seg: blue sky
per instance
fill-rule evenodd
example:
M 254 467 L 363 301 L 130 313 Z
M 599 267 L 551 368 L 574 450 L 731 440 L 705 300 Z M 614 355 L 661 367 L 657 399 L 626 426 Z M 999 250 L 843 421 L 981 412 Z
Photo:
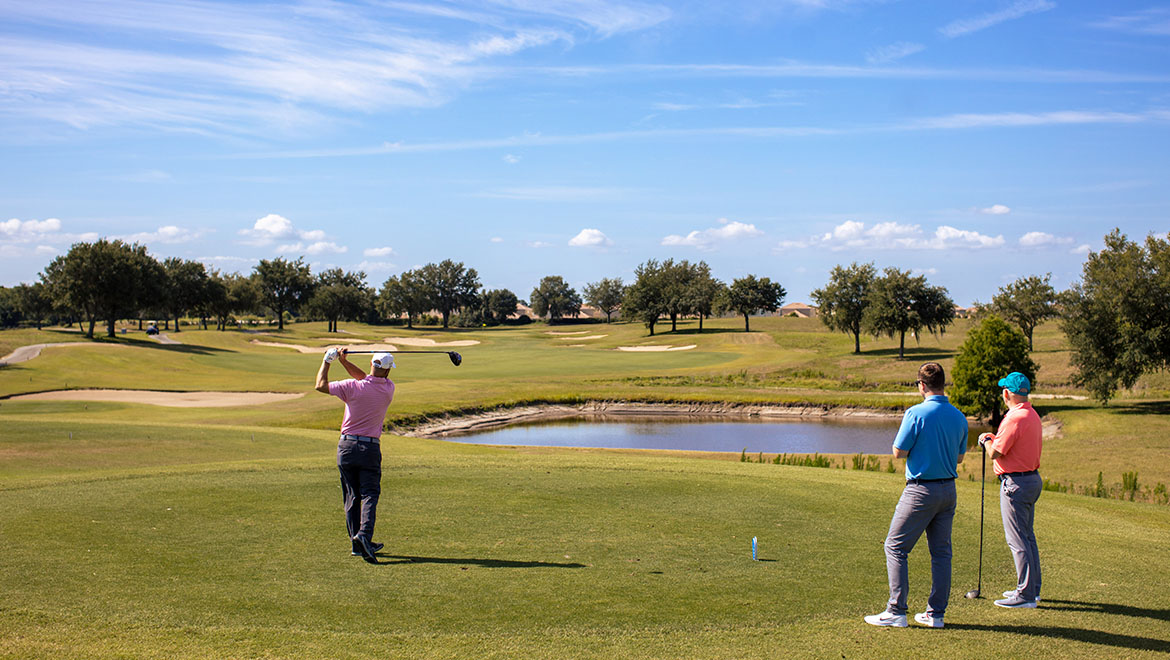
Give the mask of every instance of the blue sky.
M 1077 279 L 1086 254 L 1115 226 L 1135 238 L 1170 230 L 1170 5 L 1155 2 L 1035 0 L 789 0 L 713 2 L 542 0 L 291 2 L 0 0 L 0 285 L 29 281 L 74 242 L 103 236 L 144 243 L 157 256 L 197 259 L 226 272 L 248 272 L 259 258 L 304 256 L 315 268 L 363 269 L 374 287 L 404 270 L 450 257 L 477 269 L 485 286 L 510 288 L 524 299 L 544 275 L 561 275 L 577 288 L 606 276 L 632 280 L 634 267 L 650 258 L 705 260 L 726 283 L 750 273 L 780 281 L 793 301 L 805 301 L 835 264 L 863 261 L 913 270 L 948 288 L 958 304 L 985 300 L 1016 277 L 1049 272 L 1061 290 Z

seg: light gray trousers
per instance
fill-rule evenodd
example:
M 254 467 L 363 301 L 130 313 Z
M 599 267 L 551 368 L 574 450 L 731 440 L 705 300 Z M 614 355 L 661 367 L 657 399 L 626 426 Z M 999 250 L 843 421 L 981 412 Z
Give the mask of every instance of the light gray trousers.
M 925 531 L 931 556 L 932 589 L 928 600 L 927 613 L 936 618 L 942 618 L 948 605 L 951 585 L 952 557 L 951 534 L 957 499 L 954 480 L 917 484 L 907 483 L 893 515 L 885 545 L 890 596 L 887 611 L 900 615 L 906 614 L 908 609 L 908 554 Z
M 1043 489 L 1043 481 L 1038 473 L 1024 476 L 1002 476 L 1000 495 L 1001 512 L 1007 544 L 1011 550 L 1017 574 L 1017 593 L 1024 600 L 1034 600 L 1040 595 L 1041 573 L 1038 547 L 1033 528 L 1035 505 Z

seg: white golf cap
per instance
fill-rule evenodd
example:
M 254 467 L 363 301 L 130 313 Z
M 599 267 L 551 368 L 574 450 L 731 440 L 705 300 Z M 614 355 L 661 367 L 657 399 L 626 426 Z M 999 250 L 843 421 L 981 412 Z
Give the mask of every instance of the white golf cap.
M 394 358 L 390 352 L 374 353 L 371 359 L 371 365 L 376 368 L 383 369 L 388 369 L 395 368 Z

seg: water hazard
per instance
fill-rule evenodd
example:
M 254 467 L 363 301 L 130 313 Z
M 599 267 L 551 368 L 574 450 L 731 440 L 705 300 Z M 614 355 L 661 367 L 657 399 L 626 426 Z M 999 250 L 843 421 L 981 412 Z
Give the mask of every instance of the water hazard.
M 456 442 L 497 445 L 710 451 L 724 452 L 778 453 L 889 454 L 900 419 L 769 419 L 745 418 L 729 421 L 725 418 L 699 417 L 674 417 L 611 416 L 572 418 L 520 424 L 462 436 L 444 438 Z

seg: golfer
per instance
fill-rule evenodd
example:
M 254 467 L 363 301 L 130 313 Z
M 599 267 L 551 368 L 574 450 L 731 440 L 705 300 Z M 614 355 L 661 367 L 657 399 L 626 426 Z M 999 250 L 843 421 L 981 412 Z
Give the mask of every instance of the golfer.
M 1017 574 L 1017 588 L 1003 593 L 1004 599 L 994 601 L 995 605 L 1008 608 L 1034 608 L 1040 599 L 1041 571 L 1037 541 L 1033 529 L 1035 505 L 1042 491 L 1043 483 L 1038 471 L 1042 449 L 1042 422 L 1029 401 L 1030 381 L 1023 373 L 1013 372 L 997 382 L 1008 410 L 996 434 L 984 433 L 978 440 L 993 460 L 994 470 L 1001 482 L 1001 512 L 1007 544 L 1012 552 Z
M 951 586 L 951 533 L 956 504 L 956 466 L 965 456 L 968 428 L 966 416 L 950 404 L 944 393 L 945 374 L 941 365 L 932 362 L 922 365 L 918 372 L 917 385 L 924 402 L 907 409 L 893 445 L 893 456 L 906 459 L 906 485 L 894 512 L 885 545 L 890 597 L 885 612 L 864 617 L 867 623 L 877 626 L 906 627 L 908 606 L 908 555 L 922 534 L 926 532 L 931 558 L 932 585 L 927 611 L 915 615 L 914 620 L 925 627 L 942 628 Z
M 391 353 L 375 353 L 371 359 L 372 374 L 368 376 L 360 368 L 348 361 L 346 349 L 331 348 L 326 353 L 316 378 L 316 391 L 335 396 L 346 403 L 338 446 L 338 460 L 348 535 L 352 543 L 351 554 L 362 556 L 368 563 L 378 563 L 375 554 L 384 545 L 372 541 L 380 492 L 381 465 L 380 438 L 387 409 L 393 398 L 395 386 L 388 378 L 389 370 L 395 366 Z M 351 378 L 329 383 L 328 374 L 330 363 L 338 359 Z

